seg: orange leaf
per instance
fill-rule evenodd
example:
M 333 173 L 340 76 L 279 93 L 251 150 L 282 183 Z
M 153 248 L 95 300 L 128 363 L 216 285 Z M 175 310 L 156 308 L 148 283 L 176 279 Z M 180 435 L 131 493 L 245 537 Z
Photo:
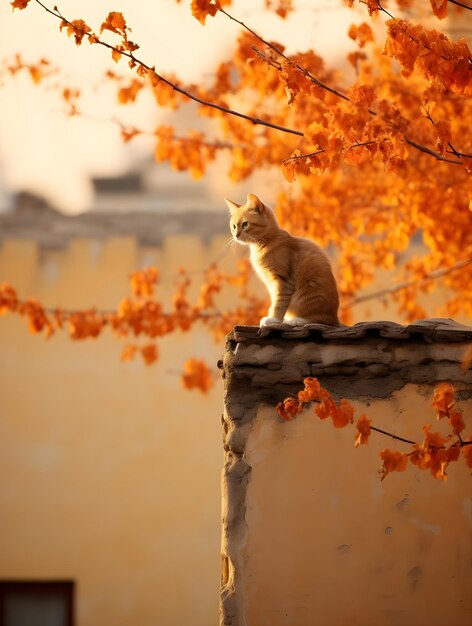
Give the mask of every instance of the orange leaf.
M 382 480 L 390 473 L 394 471 L 399 471 L 397 472 L 405 471 L 408 463 L 408 454 L 403 454 L 397 451 L 385 449 L 378 453 L 383 462 L 380 470 L 381 480 Z
M 136 354 L 137 349 L 136 346 L 132 345 L 128 345 L 126 346 L 125 346 L 121 354 L 120 360 L 123 361 L 128 361 L 133 360 Z
M 348 94 L 350 99 L 357 105 L 360 106 L 370 107 L 376 98 L 376 91 L 371 85 L 355 83 L 349 90 Z
M 125 20 L 122 13 L 113 11 L 109 13 L 106 19 L 102 24 L 100 30 L 100 34 L 105 30 L 109 30 L 116 33 L 121 34 L 125 34 L 127 28 Z
M 463 454 L 465 458 L 467 466 L 471 468 L 472 468 L 472 444 L 465 446 L 462 449 Z M 472 435 L 469 439 L 469 441 L 472 441 Z
M 184 363 L 184 371 L 181 378 L 183 385 L 188 389 L 198 389 L 204 393 L 207 393 L 213 385 L 213 379 L 211 371 L 204 361 L 199 359 L 191 358 Z
M 335 428 L 342 428 L 353 422 L 354 409 L 352 405 L 346 400 L 342 399 L 336 409 L 332 414 L 333 424 Z
M 302 408 L 295 398 L 288 398 L 276 405 L 276 409 L 280 416 L 287 421 L 291 420 L 300 412 Z
M 191 6 L 191 10 L 194 17 L 202 24 L 204 24 L 207 16 L 214 16 L 219 9 L 219 2 L 216 0 L 192 0 Z
M 150 365 L 158 359 L 158 350 L 156 344 L 150 344 L 141 348 L 141 354 L 146 365 Z
M 116 49 L 112 49 L 111 56 L 112 54 L 112 58 L 115 62 L 116 63 L 120 60 L 122 55 L 120 51 Z
M 465 425 L 462 413 L 456 410 L 451 410 L 449 416 L 449 422 L 454 433 L 458 435 L 465 429 Z
M 431 5 L 434 13 L 439 19 L 443 19 L 447 17 L 448 9 L 448 0 L 431 0 Z
M 131 273 L 131 285 L 134 295 L 139 297 L 144 296 L 152 296 L 154 292 L 155 286 L 159 280 L 159 274 L 157 268 L 153 266 Z
M 13 8 L 14 9 L 18 9 L 22 10 L 25 9 L 30 1 L 31 0 L 14 0 L 10 3 Z
M 61 32 L 63 28 L 67 28 L 67 35 L 69 36 L 73 35 L 76 43 L 76 45 L 80 45 L 84 36 L 92 31 L 91 29 L 83 20 L 80 19 L 69 22 L 63 19 L 60 25 Z
M 371 420 L 366 417 L 365 415 L 361 415 L 358 420 L 356 426 L 357 433 L 355 435 L 355 448 L 363 444 L 367 444 L 369 437 L 371 433 Z
M 0 284 L 0 314 L 4 314 L 9 311 L 13 311 L 17 310 L 18 304 L 18 298 L 15 290 L 8 284 L 8 283 L 4 282 Z
M 315 146 L 319 146 L 320 148 L 325 149 L 328 147 L 328 131 L 326 127 L 319 123 L 314 120 L 308 127 L 304 134 L 311 144 Z
M 118 102 L 121 104 L 125 104 L 130 103 L 135 101 L 137 95 L 144 85 L 141 81 L 133 78 L 129 86 L 120 88 L 118 92 Z
M 435 387 L 433 397 L 432 406 L 436 409 L 437 417 L 439 419 L 449 416 L 449 410 L 455 405 L 455 391 L 453 386 L 449 383 L 441 383 Z
M 363 23 L 358 26 L 352 24 L 348 32 L 348 36 L 352 39 L 357 42 L 360 48 L 362 48 L 369 42 L 374 41 L 373 33 L 371 27 L 367 23 Z

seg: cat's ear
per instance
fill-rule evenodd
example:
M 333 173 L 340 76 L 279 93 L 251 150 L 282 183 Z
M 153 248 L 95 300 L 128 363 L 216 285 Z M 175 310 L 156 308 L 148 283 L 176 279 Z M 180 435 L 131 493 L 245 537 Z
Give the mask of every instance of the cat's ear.
M 227 199 L 229 198 L 224 198 L 225 201 L 227 205 L 231 215 L 232 215 L 239 209 L 241 205 L 239 205 L 231 200 Z
M 247 196 L 246 208 L 254 210 L 260 214 L 261 214 L 265 211 L 265 207 L 261 200 L 254 194 L 250 193 Z

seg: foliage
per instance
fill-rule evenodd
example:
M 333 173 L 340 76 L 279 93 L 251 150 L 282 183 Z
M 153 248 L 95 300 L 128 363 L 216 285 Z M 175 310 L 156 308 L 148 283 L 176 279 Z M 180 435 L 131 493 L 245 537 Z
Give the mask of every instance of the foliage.
M 231 59 L 223 59 L 215 69 L 213 84 L 185 86 L 177 77 L 164 75 L 138 56 L 139 45 L 129 39 L 130 29 L 122 12 L 111 12 L 95 32 L 83 19 L 66 19 L 55 6 L 52 10 L 37 0 L 15 0 L 10 4 L 19 10 L 36 3 L 60 21 L 59 27 L 80 46 L 85 41 L 108 49 L 115 63 L 126 60 L 134 76 L 128 80 L 109 70 L 107 78 L 117 83 L 117 99 L 122 104 L 133 103 L 144 90 L 152 90 L 158 105 L 176 109 L 191 101 L 198 102 L 201 115 L 213 119 L 219 139 L 211 139 L 196 130 L 182 136 L 170 125 L 156 128 L 156 161 L 169 161 L 175 169 L 186 170 L 199 179 L 222 150 L 230 156 L 229 176 L 237 182 L 266 167 L 279 168 L 290 185 L 281 186 L 276 208 L 282 224 L 292 232 L 314 238 L 323 245 L 334 244 L 339 251 L 338 264 L 339 286 L 346 304 L 373 279 L 373 268 L 397 269 L 397 279 L 413 286 L 391 291 L 405 321 L 428 316 L 419 301 L 422 293 L 431 291 L 435 285 L 422 279 L 441 269 L 461 267 L 442 276 L 452 295 L 440 313 L 472 315 L 472 265 L 462 263 L 472 258 L 471 199 L 472 139 L 470 135 L 472 79 L 470 69 L 471 53 L 465 40 L 453 41 L 442 32 L 392 15 L 389 3 L 347 1 L 348 6 L 365 5 L 367 22 L 351 26 L 348 35 L 358 46 L 347 58 L 352 70 L 338 74 L 313 49 L 287 55 L 283 44 L 270 41 L 227 12 L 232 0 L 192 0 L 191 11 L 203 25 L 208 18 L 232 20 L 243 27 Z M 467 14 L 467 4 L 431 0 L 431 12 L 438 18 Z M 428 253 L 401 266 L 399 258 L 415 236 L 421 235 Z M 265 7 L 285 19 L 296 8 L 291 1 L 265 1 Z M 69 89 L 63 93 L 73 115 L 78 112 L 76 91 Z M 134 126 L 121 128 L 122 138 L 127 142 L 144 131 Z M 44 60 L 36 66 L 24 66 L 37 82 L 43 78 Z M 418 2 L 402 0 L 393 8 L 414 10 Z M 381 17 L 388 17 L 383 28 L 384 45 L 378 45 Z M 348 305 L 342 314 L 345 322 L 352 318 Z M 11 72 L 21 69 L 19 57 L 11 66 Z
M 429 470 L 434 478 L 447 481 L 447 468 L 450 462 L 457 461 L 462 450 L 462 456 L 468 467 L 472 468 L 472 435 L 465 441 L 460 434 L 465 428 L 463 414 L 456 406 L 454 387 L 448 383 L 441 383 L 435 387 L 432 404 L 438 420 L 446 419 L 450 433 L 446 435 L 431 431 L 431 423 L 423 426 L 423 439 L 421 443 L 416 443 L 397 436 L 372 425 L 372 420 L 361 414 L 355 424 L 356 431 L 354 435 L 355 447 L 368 443 L 372 431 L 386 435 L 410 445 L 411 451 L 406 453 L 386 448 L 379 452 L 382 463 L 379 471 L 382 481 L 389 473 L 405 471 L 409 462 L 423 470 Z M 293 419 L 307 407 L 314 404 L 314 413 L 321 420 L 331 418 L 334 428 L 341 428 L 354 424 L 354 407 L 344 398 L 337 404 L 327 390 L 321 386 L 315 377 L 308 377 L 304 379 L 304 387 L 296 397 L 289 397 L 277 405 L 277 411 L 282 418 L 288 421 Z
M 472 116 L 472 55 L 465 40 L 453 41 L 441 31 L 403 17 L 402 11 L 407 8 L 412 16 L 419 3 L 414 0 L 379 1 L 375 0 L 345 0 L 347 6 L 361 5 L 365 12 L 365 22 L 351 26 L 348 33 L 357 48 L 346 56 L 350 70 L 334 71 L 313 49 L 288 54 L 283 44 L 271 41 L 229 13 L 230 0 L 191 0 L 191 12 L 202 25 L 209 19 L 232 20 L 242 28 L 231 58 L 220 60 L 210 85 L 186 85 L 173 75 L 164 75 L 149 61 L 143 61 L 123 13 L 111 11 L 96 30 L 80 18 L 72 20 L 37 0 L 12 0 L 13 9 L 25 10 L 35 4 L 59 21 L 59 28 L 79 46 L 85 42 L 106 49 L 125 74 L 109 69 L 105 78 L 115 84 L 118 103 L 129 106 L 150 89 L 158 106 L 177 109 L 189 102 L 198 103 L 199 113 L 212 122 L 212 138 L 197 130 L 181 135 L 170 125 L 154 128 L 156 162 L 167 162 L 199 179 L 223 151 L 229 156 L 229 177 L 238 182 L 265 168 L 279 169 L 281 182 L 276 209 L 282 225 L 294 233 L 314 238 L 323 246 L 334 245 L 337 251 L 337 270 L 344 321 L 349 321 L 357 292 L 371 282 L 376 267 L 395 271 L 396 285 L 376 294 L 394 298 L 405 321 L 428 316 L 420 303 L 421 295 L 434 289 L 439 278 L 451 293 L 441 313 L 472 315 L 472 230 L 471 226 Z M 154 296 L 159 274 L 155 268 L 142 269 L 131 276 L 132 292 L 113 312 L 49 310 L 34 299 L 20 300 L 11 285 L 0 285 L 0 313 L 13 312 L 28 319 L 31 330 L 49 336 L 66 327 L 72 339 L 97 338 L 106 327 L 123 339 L 145 337 L 153 343 L 127 343 L 121 355 L 124 361 L 139 355 L 149 364 L 159 357 L 155 339 L 202 324 L 219 338 L 236 323 L 256 323 L 264 313 L 266 303 L 248 292 L 249 265 L 242 263 L 235 275 L 226 275 L 213 265 L 208 269 L 195 302 L 189 300 L 190 276 L 182 269 L 172 300 L 167 307 Z M 463 417 L 456 407 L 451 386 L 437 388 L 433 403 L 439 418 L 446 418 L 452 433 L 445 437 L 425 426 L 421 443 L 409 442 L 413 449 L 408 453 L 383 449 L 381 475 L 404 470 L 409 462 L 445 480 L 447 465 L 462 455 L 472 467 L 471 442 L 462 440 Z M 336 429 L 354 423 L 354 410 L 346 400 L 337 404 L 315 379 L 307 379 L 297 399 L 288 397 L 277 409 L 286 420 L 294 417 L 306 403 L 316 401 L 315 413 L 322 419 L 331 418 Z M 26 70 L 37 85 L 56 73 L 51 63 L 44 59 L 35 64 L 26 64 L 19 55 L 3 69 L 11 74 Z M 208 391 L 212 378 L 204 363 L 189 358 L 182 378 L 184 386 Z M 430 14 L 441 21 L 450 15 L 465 16 L 470 8 L 466 3 L 430 0 Z M 240 290 L 240 306 L 230 311 L 220 311 L 216 299 L 225 284 Z M 264 0 L 266 9 L 287 20 L 296 8 L 292 0 Z M 355 446 L 366 444 L 375 426 L 363 414 L 356 421 Z M 80 92 L 68 86 L 60 92 L 71 115 L 79 115 Z M 427 252 L 403 265 L 401 257 L 417 236 L 421 237 Z M 146 132 L 137 126 L 119 125 L 125 143 Z
M 249 289 L 250 267 L 248 261 L 241 259 L 234 274 L 224 273 L 215 266 L 210 266 L 197 290 L 197 295 L 193 302 L 189 292 L 193 282 L 187 271 L 181 268 L 170 303 L 166 306 L 157 296 L 156 291 L 159 281 L 159 272 L 154 266 L 131 273 L 130 277 L 131 295 L 122 299 L 115 311 L 101 311 L 93 308 L 83 311 L 45 308 L 38 300 L 31 298 L 21 300 L 12 286 L 7 283 L 0 283 L 0 314 L 14 313 L 27 320 L 30 333 L 41 333 L 48 339 L 59 331 L 66 331 L 72 340 L 96 339 L 107 329 L 126 342 L 121 354 L 121 361 L 130 361 L 139 355 L 148 366 L 158 360 L 159 352 L 156 340 L 177 332 L 186 332 L 198 325 L 205 327 L 219 340 L 232 329 L 235 324 L 256 324 L 267 309 L 267 301 L 253 295 Z M 182 377 L 183 385 L 189 389 L 197 388 L 205 392 L 211 388 L 213 381 L 207 366 L 194 359 L 189 359 L 184 366 Z M 223 288 L 228 285 L 238 290 L 239 304 L 234 309 L 219 311 L 217 297 Z M 145 343 L 135 343 L 145 337 Z

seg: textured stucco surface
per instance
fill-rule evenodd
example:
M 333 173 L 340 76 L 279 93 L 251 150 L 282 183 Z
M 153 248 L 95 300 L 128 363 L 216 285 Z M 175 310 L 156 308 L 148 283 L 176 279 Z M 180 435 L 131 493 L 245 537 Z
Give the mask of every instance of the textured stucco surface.
M 291 423 L 284 423 L 273 409 L 277 401 L 300 388 L 303 376 L 314 375 L 337 397 L 347 397 L 380 427 L 415 440 L 421 440 L 421 425 L 436 418 L 430 405 L 433 386 L 444 379 L 455 382 L 464 412 L 472 415 L 472 371 L 460 368 L 464 352 L 472 343 L 472 330 L 447 320 L 431 320 L 409 327 L 385 323 L 335 330 L 330 338 L 328 329 L 308 327 L 303 329 L 239 327 L 230 335 L 222 365 L 225 382 L 225 468 L 223 474 L 223 566 L 221 623 L 230 626 L 257 626 L 261 624 L 303 626 L 319 623 L 325 626 L 421 626 L 468 626 L 472 621 L 472 493 L 470 473 L 463 462 L 450 468 L 450 480 L 444 484 L 413 468 L 403 474 L 391 475 L 381 484 L 378 474 L 378 451 L 384 447 L 402 447 L 378 435 L 365 447 L 353 449 L 353 429 L 338 431 L 316 419 L 308 410 Z

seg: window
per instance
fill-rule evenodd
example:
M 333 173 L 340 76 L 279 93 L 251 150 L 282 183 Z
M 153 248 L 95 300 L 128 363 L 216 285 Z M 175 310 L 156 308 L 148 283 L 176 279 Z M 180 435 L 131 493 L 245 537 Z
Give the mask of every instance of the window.
M 73 615 L 74 583 L 70 581 L 0 581 L 0 626 L 73 626 Z

